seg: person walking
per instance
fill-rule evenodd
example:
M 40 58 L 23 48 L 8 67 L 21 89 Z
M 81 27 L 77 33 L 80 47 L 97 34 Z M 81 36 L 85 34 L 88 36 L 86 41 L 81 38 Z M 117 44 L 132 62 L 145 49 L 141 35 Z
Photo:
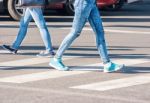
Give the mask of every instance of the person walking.
M 75 14 L 71 31 L 65 38 L 59 48 L 55 56 L 50 61 L 49 65 L 58 70 L 65 71 L 69 70 L 69 68 L 63 64 L 62 59 L 62 57 L 65 51 L 80 34 L 84 26 L 87 21 L 88 20 L 96 35 L 96 42 L 98 50 L 104 65 L 104 72 L 114 72 L 122 69 L 124 65 L 122 64 L 120 65 L 112 62 L 108 56 L 104 35 L 104 31 L 101 18 L 100 17 L 99 11 L 96 5 L 96 0 L 75 0 L 74 6 L 75 10 Z
M 12 45 L 13 46 L 3 45 L 2 47 L 7 50 L 14 54 L 16 54 L 19 48 L 27 33 L 28 26 L 30 21 L 33 19 L 35 22 L 37 26 L 38 27 L 41 34 L 41 36 L 43 40 L 46 50 L 39 53 L 37 56 L 54 56 L 55 54 L 52 47 L 51 39 L 48 29 L 46 25 L 45 20 L 43 16 L 42 7 L 32 6 L 34 7 L 26 7 L 25 13 L 23 17 L 21 18 L 20 23 L 20 29 L 16 38 Z M 48 3 L 47 1 L 46 3 Z

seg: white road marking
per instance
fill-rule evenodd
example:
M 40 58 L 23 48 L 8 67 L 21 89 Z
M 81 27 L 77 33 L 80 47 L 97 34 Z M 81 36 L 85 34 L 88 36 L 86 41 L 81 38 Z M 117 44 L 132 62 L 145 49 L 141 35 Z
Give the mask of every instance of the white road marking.
M 70 88 L 79 89 L 92 90 L 101 91 L 105 91 L 109 90 L 122 88 L 127 87 L 138 85 L 140 85 L 150 83 L 150 75 L 146 75 L 144 76 L 140 76 L 132 77 L 128 78 L 118 79 L 107 81 L 96 83 L 84 85 L 76 86 Z
M 124 64 L 125 66 L 129 66 L 143 63 L 147 63 L 150 62 L 149 60 L 143 59 L 121 59 L 117 60 L 111 60 L 115 63 L 120 64 Z M 77 66 L 70 69 L 75 70 L 80 70 L 78 71 L 82 70 L 86 71 L 91 70 L 97 70 L 95 71 L 99 70 L 103 70 L 103 64 L 101 63 L 96 63 L 94 64 L 87 65 L 81 66 Z
M 23 83 L 36 81 L 43 80 L 47 79 L 54 78 L 62 77 L 75 75 L 84 73 L 88 73 L 88 71 L 84 72 L 86 71 L 70 71 L 72 72 L 68 71 L 61 71 L 53 70 L 55 71 L 51 71 L 36 73 L 28 74 L 15 76 L 11 77 L 1 78 L 0 81 L 1 82 L 17 83 Z
M 150 32 L 141 31 L 137 31 L 125 30 L 117 30 L 105 29 L 105 32 L 109 32 L 120 33 L 125 33 L 138 34 L 150 34 Z
M 0 68 L 4 68 L 2 69 L 7 68 L 9 67 L 10 68 L 22 66 L 34 65 L 38 64 L 47 63 L 50 61 L 50 58 L 46 58 L 38 57 L 40 58 L 36 57 L 38 58 L 33 58 L 25 59 L 17 60 L 5 62 L 1 62 L 0 64 Z M 75 57 L 67 56 L 69 57 L 66 57 L 62 60 L 68 60 L 73 58 L 77 58 L 77 56 Z
M 120 59 L 115 61 L 113 61 L 119 64 L 125 64 L 125 66 L 129 66 L 139 64 L 146 63 L 150 62 L 149 59 Z
M 48 58 L 30 58 L 28 59 L 24 59 L 11 61 L 5 62 L 0 63 L 0 67 L 13 67 L 22 66 L 33 65 L 43 63 L 49 62 L 51 60 Z
M 140 76 L 128 78 L 113 80 L 103 82 L 95 83 L 84 85 L 70 87 L 70 88 L 79 89 L 94 90 L 100 91 L 104 91 L 114 89 L 126 87 L 137 85 L 143 84 L 150 83 L 150 75 L 146 76 Z M 121 64 L 125 64 L 125 66 L 129 66 L 143 63 L 148 63 L 150 62 L 149 60 L 141 59 L 122 59 L 114 61 L 114 62 Z M 93 66 L 99 66 L 101 65 L 102 67 L 102 64 L 99 63 L 97 64 L 90 65 Z M 80 70 L 82 70 L 82 68 L 77 69 Z
M 81 69 L 77 67 L 75 67 L 73 68 L 75 69 L 71 68 L 74 70 L 78 70 L 76 71 L 65 72 L 59 71 L 49 71 L 45 72 L 37 73 L 28 74 L 15 76 L 9 77 L 5 77 L 0 79 L 0 82 L 4 82 L 17 83 L 24 83 L 33 81 L 46 80 L 44 79 L 57 78 L 67 76 L 75 75 L 83 73 L 88 73 L 91 71 L 87 71 L 83 69 L 82 70 L 84 71 L 77 71 Z M 149 62 L 148 60 L 138 59 L 121 59 L 119 60 L 113 61 L 119 63 L 123 63 L 127 66 L 132 65 L 143 63 L 145 63 Z M 24 60 L 20 60 L 29 65 L 27 62 L 28 60 L 28 62 L 32 62 L 33 63 L 29 63 L 31 64 L 47 62 L 47 59 L 49 58 L 43 58 L 37 59 L 37 58 L 33 58 L 31 59 L 27 59 L 27 61 Z M 103 65 L 101 64 L 103 63 L 98 63 L 96 64 L 91 64 L 87 66 L 95 66 L 99 67 L 98 68 Z M 19 62 L 23 64 L 21 65 L 26 65 L 19 61 L 15 62 L 17 61 L 11 61 L 16 64 L 13 65 L 18 66 L 20 66 Z M 4 64 L 8 66 L 10 65 L 6 63 L 5 63 L 3 63 L 4 66 Z M 36 62 L 33 62 L 34 59 L 35 59 Z M 92 67 L 91 70 L 95 69 Z M 68 59 L 70 59 L 69 57 Z M 48 61 L 49 63 L 49 60 Z M 44 62 L 41 62 L 42 61 Z M 2 63 L 1 64 L 2 66 Z
M 11 53 L 8 51 L 4 50 L 0 50 L 0 54 L 7 53 Z
M 140 31 L 136 31 L 126 30 L 122 30 L 108 29 L 104 29 L 106 33 L 107 32 L 120 33 L 125 33 L 138 34 L 150 34 L 150 32 Z M 92 31 L 92 28 L 88 28 L 86 27 L 84 28 L 83 29 L 83 30 L 88 31 Z M 62 29 L 72 29 L 67 27 L 65 28 L 59 28 Z
M 136 2 L 139 0 L 128 0 L 127 3 L 131 3 Z

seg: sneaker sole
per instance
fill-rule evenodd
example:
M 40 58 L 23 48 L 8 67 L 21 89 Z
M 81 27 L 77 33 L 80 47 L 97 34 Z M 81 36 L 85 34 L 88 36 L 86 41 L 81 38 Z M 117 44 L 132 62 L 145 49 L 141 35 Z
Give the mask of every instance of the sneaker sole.
M 124 65 L 123 65 L 119 67 L 115 70 L 111 71 L 105 71 L 104 69 L 104 73 L 110 73 L 122 71 L 122 69 L 126 66 Z
M 13 54 L 18 54 L 14 52 L 13 52 L 10 50 L 6 48 L 4 47 L 6 46 L 2 46 L 2 48 L 8 51 Z
M 58 68 L 53 65 L 54 64 L 49 63 L 49 67 L 50 66 L 60 71 L 69 71 L 69 69 L 63 70 Z

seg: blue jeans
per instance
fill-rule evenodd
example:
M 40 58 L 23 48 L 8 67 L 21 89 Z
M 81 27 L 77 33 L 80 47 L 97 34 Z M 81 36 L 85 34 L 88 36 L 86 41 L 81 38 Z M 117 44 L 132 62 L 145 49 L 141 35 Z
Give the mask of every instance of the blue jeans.
M 13 44 L 12 46 L 12 48 L 17 49 L 18 49 L 26 35 L 27 31 L 27 30 L 29 23 L 32 19 L 33 18 L 36 24 L 40 31 L 44 44 L 46 48 L 46 50 L 51 51 L 52 49 L 52 45 L 50 35 L 48 31 L 48 29 L 46 25 L 44 17 L 43 18 L 43 13 L 41 8 L 27 8 L 24 15 L 21 20 L 20 23 L 20 29 L 16 39 Z
M 56 54 L 56 58 L 62 58 L 62 56 L 66 49 L 68 49 L 68 48 L 71 44 L 80 34 L 87 21 L 88 20 L 90 24 L 96 35 L 96 42 L 99 53 L 104 64 L 105 63 L 106 63 L 110 61 L 107 53 L 106 45 L 104 35 L 104 31 L 101 18 L 100 19 L 99 11 L 96 5 L 96 1 L 94 0 L 75 0 L 75 5 L 74 3 L 75 10 L 75 14 L 72 28 L 70 33 L 66 37 L 63 41 L 58 50 Z

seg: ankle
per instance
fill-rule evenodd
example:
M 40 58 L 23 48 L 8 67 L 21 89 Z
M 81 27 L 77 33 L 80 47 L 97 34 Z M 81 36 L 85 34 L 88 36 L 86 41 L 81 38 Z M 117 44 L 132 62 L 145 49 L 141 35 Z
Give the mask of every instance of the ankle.
M 14 50 L 19 50 L 15 48 L 16 47 L 10 46 L 10 48 Z
M 105 64 L 103 65 L 107 67 L 111 66 L 112 62 L 109 62 Z
M 58 59 L 61 60 L 62 58 L 56 55 L 55 54 L 54 59 Z

